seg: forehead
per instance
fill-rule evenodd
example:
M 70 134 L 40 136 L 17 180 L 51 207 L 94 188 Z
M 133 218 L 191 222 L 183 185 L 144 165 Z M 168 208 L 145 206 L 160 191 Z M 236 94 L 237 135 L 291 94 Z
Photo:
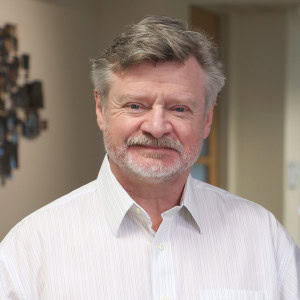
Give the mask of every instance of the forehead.
M 112 80 L 111 89 L 115 92 L 121 93 L 122 91 L 127 92 L 127 91 L 139 93 L 151 93 L 155 91 L 159 92 L 161 91 L 165 93 L 180 93 L 189 94 L 195 97 L 204 96 L 204 91 L 205 75 L 203 70 L 197 61 L 194 57 L 190 57 L 183 63 L 176 62 L 172 61 L 160 62 L 156 64 L 150 63 L 144 63 L 130 67 L 124 71 L 113 75 Z

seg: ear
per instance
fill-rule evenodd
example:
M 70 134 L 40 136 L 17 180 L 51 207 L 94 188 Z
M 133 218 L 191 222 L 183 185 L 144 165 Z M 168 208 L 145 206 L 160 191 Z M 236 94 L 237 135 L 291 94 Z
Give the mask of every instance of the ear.
M 99 92 L 96 88 L 94 91 L 94 96 L 96 104 L 96 108 L 97 122 L 100 129 L 102 132 L 104 129 L 104 114 L 103 109 L 101 105 L 101 97 Z
M 205 139 L 209 136 L 211 129 L 213 118 L 213 114 L 214 108 L 216 104 L 216 102 L 214 102 L 214 103 L 211 107 L 207 114 L 205 121 L 204 128 L 204 139 Z

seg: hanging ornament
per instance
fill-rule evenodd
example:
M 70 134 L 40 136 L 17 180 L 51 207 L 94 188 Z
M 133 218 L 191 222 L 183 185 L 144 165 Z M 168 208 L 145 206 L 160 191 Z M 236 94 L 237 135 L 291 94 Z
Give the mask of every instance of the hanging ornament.
M 12 170 L 19 167 L 18 153 L 19 137 L 22 136 L 28 139 L 33 139 L 39 136 L 40 132 L 47 127 L 47 120 L 40 120 L 39 112 L 44 106 L 44 101 L 41 81 L 29 81 L 30 60 L 30 56 L 26 54 L 18 55 L 18 41 L 16 33 L 16 26 L 7 23 L 4 27 L 0 27 L 0 179 L 3 186 L 7 178 L 12 178 Z

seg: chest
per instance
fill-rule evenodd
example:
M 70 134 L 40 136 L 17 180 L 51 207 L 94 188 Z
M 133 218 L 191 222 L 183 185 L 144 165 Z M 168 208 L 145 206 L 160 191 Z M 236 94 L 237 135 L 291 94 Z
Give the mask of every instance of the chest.
M 152 238 L 143 230 L 137 227 L 118 237 L 113 237 L 108 234 L 99 235 L 91 232 L 84 236 L 75 236 L 72 232 L 58 240 L 51 246 L 41 273 L 44 278 L 43 299 L 48 297 L 58 299 L 224 299 L 276 299 L 277 285 L 275 265 L 271 250 L 259 243 L 259 239 L 232 234 L 228 235 L 226 230 L 220 230 L 216 235 L 201 233 L 190 228 L 180 227 L 175 230 L 161 230 Z

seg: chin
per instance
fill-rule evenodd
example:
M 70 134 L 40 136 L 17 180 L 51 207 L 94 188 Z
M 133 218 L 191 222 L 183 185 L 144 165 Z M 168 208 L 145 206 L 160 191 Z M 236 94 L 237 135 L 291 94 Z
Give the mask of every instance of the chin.
M 125 172 L 129 173 L 148 182 L 154 182 L 154 183 L 170 181 L 171 180 L 183 173 L 187 170 L 187 167 L 184 167 L 180 161 L 178 160 L 172 163 L 170 161 L 166 163 L 166 162 L 162 161 L 157 158 L 149 158 L 148 162 L 137 160 L 132 157 L 128 157 L 127 161 L 123 161 L 123 170 L 125 167 Z
M 183 177 L 197 159 L 199 154 L 199 149 L 193 149 L 193 151 L 186 151 L 183 155 L 174 151 L 166 153 L 158 152 L 144 152 L 142 153 L 132 148 L 128 150 L 125 145 L 121 146 L 118 148 L 114 147 L 106 141 L 105 145 L 108 155 L 114 162 L 122 173 L 136 178 L 137 180 L 141 180 L 147 182 L 158 183 L 171 181 L 183 175 Z

